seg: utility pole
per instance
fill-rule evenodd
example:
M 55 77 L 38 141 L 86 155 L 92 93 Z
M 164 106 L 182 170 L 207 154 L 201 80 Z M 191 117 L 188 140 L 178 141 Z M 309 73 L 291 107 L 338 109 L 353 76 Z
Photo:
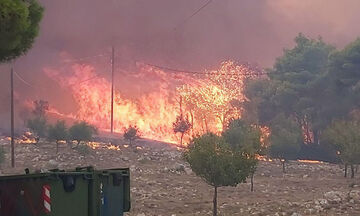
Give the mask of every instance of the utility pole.
M 112 45 L 112 49 L 111 64 L 111 134 L 113 134 L 114 125 L 113 124 L 113 110 L 114 106 L 113 108 L 114 102 L 114 55 L 115 51 L 113 46 Z
M 11 166 L 14 167 L 15 167 L 15 160 L 14 143 L 14 92 L 13 75 L 13 65 L 12 63 L 11 70 L 10 78 L 11 86 Z

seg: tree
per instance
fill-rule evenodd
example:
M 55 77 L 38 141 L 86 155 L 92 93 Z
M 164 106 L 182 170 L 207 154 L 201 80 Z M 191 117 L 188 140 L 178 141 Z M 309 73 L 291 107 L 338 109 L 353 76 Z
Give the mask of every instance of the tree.
M 3 147 L 0 147 L 0 164 L 2 164 L 5 160 L 5 151 Z
M 69 131 L 70 139 L 73 140 L 77 141 L 77 146 L 79 146 L 80 142 L 83 141 L 91 141 L 94 134 L 98 133 L 97 132 L 96 128 L 93 126 L 84 121 L 80 122 L 78 122 L 74 123 L 74 125 L 70 127 Z
M 31 47 L 39 31 L 39 24 L 41 20 L 43 12 L 43 8 L 40 6 L 36 0 L 30 0 L 26 1 L 20 0 L 0 0 L 0 62 L 5 62 L 13 59 L 26 53 Z
M 132 142 L 140 137 L 139 132 L 139 128 L 138 130 L 137 126 L 131 126 L 131 124 L 128 128 L 124 128 L 124 135 L 123 135 L 126 140 L 128 140 L 130 145 L 132 144 Z
M 332 93 L 328 90 L 329 80 L 327 76 L 329 60 L 329 55 L 335 50 L 333 46 L 326 44 L 321 38 L 317 39 L 309 39 L 300 33 L 295 39 L 296 46 L 291 49 L 286 49 L 283 55 L 277 59 L 273 67 L 268 70 L 268 78 L 251 82 L 245 87 L 246 103 L 246 107 L 257 111 L 256 116 L 261 125 L 269 125 L 272 120 L 279 114 L 283 114 L 287 117 L 294 119 L 300 124 L 304 132 L 304 139 L 306 143 L 310 143 L 319 144 L 319 135 L 333 117 L 335 110 L 333 105 L 337 101 L 332 99 Z
M 181 133 L 180 145 L 182 146 L 183 140 L 183 136 L 189 131 L 191 127 L 191 123 L 189 122 L 188 118 L 184 118 L 182 114 L 176 117 L 176 121 L 173 124 L 173 129 L 174 133 Z
M 34 107 L 33 111 L 32 111 L 36 118 L 37 117 L 41 118 L 45 117 L 46 112 L 49 110 L 49 105 L 48 101 L 41 100 L 38 100 L 34 101 Z
M 351 178 L 354 178 L 354 165 L 359 164 L 360 162 L 360 123 L 356 121 L 352 121 L 336 120 L 325 130 L 323 136 L 325 141 L 330 144 L 333 150 L 336 151 L 338 156 L 345 165 L 345 172 L 344 177 L 347 177 L 347 166 L 350 165 L 351 167 Z
M 290 159 L 294 159 L 299 151 L 300 149 L 300 144 L 302 141 L 302 132 L 300 127 L 296 121 L 287 118 L 283 115 L 279 115 L 273 121 L 270 127 L 271 131 L 270 138 L 270 147 L 269 152 L 271 157 L 275 158 L 280 159 L 282 163 L 283 171 L 285 174 L 285 163 Z
M 47 122 L 46 118 L 42 117 L 36 117 L 32 119 L 29 119 L 27 122 L 27 126 L 31 132 L 35 135 L 36 138 L 35 139 L 37 144 L 39 142 L 40 138 L 46 137 L 47 127 Z
M 240 183 L 244 182 L 249 175 L 251 170 L 251 160 L 250 160 L 240 152 L 232 150 L 229 144 L 226 143 L 224 138 L 211 133 L 208 133 L 202 136 L 194 138 L 191 142 L 188 149 L 185 151 L 184 156 L 185 160 L 189 163 L 193 171 L 210 185 L 214 187 L 213 210 L 213 215 L 217 216 L 217 188 L 223 186 L 235 186 Z
M 223 132 L 223 136 L 225 140 L 231 147 L 235 151 L 242 152 L 246 158 L 252 161 L 250 176 L 251 176 L 251 191 L 253 191 L 253 179 L 257 166 L 258 160 L 256 159 L 256 155 L 260 155 L 262 153 L 261 138 L 261 133 L 260 129 L 255 126 L 252 126 L 244 121 L 240 119 L 235 119 L 230 122 L 228 128 Z
M 53 125 L 49 125 L 48 132 L 48 139 L 56 142 L 56 153 L 58 153 L 59 145 L 59 141 L 66 140 L 68 137 L 68 131 L 64 121 L 58 121 Z

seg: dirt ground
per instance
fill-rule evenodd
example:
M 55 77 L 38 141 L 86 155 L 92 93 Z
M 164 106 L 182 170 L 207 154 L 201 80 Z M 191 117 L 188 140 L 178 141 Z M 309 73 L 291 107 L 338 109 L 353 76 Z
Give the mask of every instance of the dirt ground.
M 6 137 L 0 137 L 0 145 L 6 149 L 6 161 L 1 168 L 1 176 L 16 173 L 23 173 L 24 168 L 29 168 L 33 171 L 53 168 L 70 169 L 79 166 L 93 165 L 97 168 L 131 167 L 131 188 L 132 208 L 130 213 L 126 213 L 127 216 L 173 216 L 212 215 L 212 207 L 213 189 L 193 173 L 189 167 L 182 159 L 180 150 L 173 146 L 153 141 L 140 140 L 133 146 L 127 146 L 124 141 L 118 140 L 119 149 L 108 149 L 106 143 L 100 143 L 100 147 L 83 156 L 77 151 L 63 144 L 60 147 L 60 152 L 56 155 L 55 144 L 42 142 L 37 145 L 29 144 L 16 144 L 16 168 L 10 168 L 9 141 Z M 284 215 L 289 216 L 312 215 L 360 215 L 360 183 L 359 179 L 360 173 L 353 179 L 344 179 L 341 166 L 327 163 L 308 163 L 292 161 L 287 165 L 287 173 L 283 175 L 281 165 L 278 161 L 260 163 L 254 178 L 255 184 L 255 191 L 250 193 L 250 183 L 241 184 L 236 187 L 223 187 L 218 190 L 218 208 L 221 216 L 244 215 L 272 215 L 277 216 Z

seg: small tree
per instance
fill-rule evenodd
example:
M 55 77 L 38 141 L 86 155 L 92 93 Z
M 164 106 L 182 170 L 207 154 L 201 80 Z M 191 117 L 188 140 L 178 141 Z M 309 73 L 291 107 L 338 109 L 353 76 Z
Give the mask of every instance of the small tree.
M 359 164 L 360 162 L 360 126 L 359 122 L 353 121 L 335 121 L 324 131 L 323 135 L 324 141 L 331 145 L 333 150 L 338 152 L 338 156 L 345 165 L 345 170 L 344 177 L 347 177 L 347 166 L 350 165 L 351 169 L 351 178 L 354 178 L 355 173 L 354 169 L 354 165 Z
M 285 117 L 284 115 L 280 115 L 272 122 L 270 138 L 270 147 L 269 152 L 271 157 L 280 159 L 282 163 L 283 172 L 285 173 L 285 163 L 290 159 L 294 159 L 297 155 L 300 150 L 300 144 L 302 141 L 302 132 L 300 126 L 294 121 Z
M 48 101 L 42 100 L 37 100 L 35 101 L 34 102 L 34 107 L 33 111 L 32 111 L 35 116 L 41 118 L 45 117 L 46 112 L 49 110 L 49 105 Z
M 2 164 L 5 160 L 5 151 L 3 147 L 0 147 L 0 164 Z
M 251 191 L 253 191 L 253 178 L 257 167 L 258 161 L 255 156 L 261 154 L 262 150 L 261 141 L 261 131 L 257 128 L 248 124 L 244 121 L 240 119 L 235 119 L 230 122 L 228 128 L 223 132 L 223 136 L 226 142 L 230 144 L 231 148 L 236 151 L 242 152 L 250 160 L 252 160 L 251 173 L 250 172 L 251 182 Z
M 174 133 L 181 133 L 180 145 L 182 146 L 183 140 L 183 136 L 190 130 L 191 126 L 191 124 L 187 118 L 184 118 L 182 114 L 176 117 L 176 121 L 173 124 L 173 129 Z
M 217 216 L 217 188 L 223 186 L 235 186 L 240 183 L 244 182 L 249 175 L 251 170 L 251 163 L 249 159 L 240 152 L 231 150 L 233 149 L 227 144 L 223 138 L 213 134 L 209 133 L 200 137 L 194 138 L 191 142 L 188 148 L 184 154 L 184 158 L 190 165 L 195 174 L 202 178 L 210 185 L 214 187 L 213 210 L 213 215 Z
M 128 128 L 124 128 L 124 135 L 123 135 L 126 140 L 128 140 L 130 145 L 132 144 L 132 142 L 140 137 L 139 132 L 139 128 L 138 130 L 137 126 L 131 126 L 131 124 Z
M 91 141 L 93 136 L 93 135 L 97 133 L 97 131 L 95 127 L 89 124 L 84 121 L 76 123 L 69 129 L 69 131 L 70 139 L 73 140 L 77 141 L 77 146 L 79 145 L 81 141 Z
M 59 141 L 64 140 L 66 140 L 68 137 L 68 132 L 65 123 L 65 121 L 57 121 L 55 125 L 50 125 L 48 129 L 48 139 L 56 142 L 56 153 L 58 153 L 59 145 Z
M 45 137 L 46 135 L 47 127 L 47 123 L 46 118 L 42 117 L 36 117 L 33 119 L 29 119 L 27 122 L 27 126 L 29 129 L 35 136 L 36 143 L 38 143 L 39 139 Z

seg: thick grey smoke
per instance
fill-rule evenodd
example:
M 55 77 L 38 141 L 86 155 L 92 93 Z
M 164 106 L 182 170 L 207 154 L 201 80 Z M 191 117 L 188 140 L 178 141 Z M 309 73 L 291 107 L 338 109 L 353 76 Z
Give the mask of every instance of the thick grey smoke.
M 40 0 L 46 9 L 39 36 L 32 50 L 25 56 L 20 58 L 16 63 L 16 70 L 27 81 L 38 88 L 29 87 L 17 79 L 15 83 L 18 98 L 42 98 L 66 112 L 74 108 L 71 96 L 66 89 L 61 89 L 59 85 L 46 77 L 43 71 L 43 67 L 56 67 L 63 65 L 62 56 L 69 56 L 76 59 L 86 56 L 92 56 L 104 53 L 108 54 L 112 45 L 116 47 L 117 53 L 116 58 L 117 68 L 127 69 L 134 67 L 136 60 L 183 69 L 196 70 L 216 67 L 222 60 L 231 59 L 241 62 L 252 62 L 264 67 L 271 66 L 277 56 L 281 55 L 283 48 L 291 46 L 294 37 L 300 32 L 312 37 L 322 36 L 324 40 L 340 47 L 360 36 L 360 28 L 358 28 L 360 1 L 354 0 L 215 0 L 193 17 L 183 23 L 191 14 L 207 2 L 207 0 Z M 1 90 L 0 113 L 7 117 L 9 92 L 8 77 L 8 65 L 2 65 L 0 69 L 0 80 Z M 96 65 L 103 71 L 105 77 L 109 77 L 109 59 L 104 57 L 96 57 L 85 60 Z M 119 70 L 118 83 L 124 77 Z M 62 101 L 69 101 L 65 107 Z M 57 100 L 60 96 L 64 100 Z

